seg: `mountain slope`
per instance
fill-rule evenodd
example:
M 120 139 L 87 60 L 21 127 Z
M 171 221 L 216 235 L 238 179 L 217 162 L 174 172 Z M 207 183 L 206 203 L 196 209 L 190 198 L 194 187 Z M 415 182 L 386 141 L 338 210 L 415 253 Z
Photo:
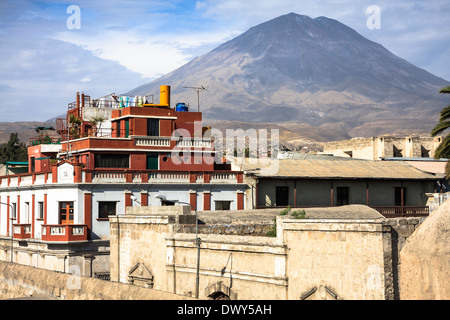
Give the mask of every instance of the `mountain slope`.
M 335 20 L 322 17 L 314 19 L 304 16 L 290 13 L 254 27 L 241 35 L 221 45 L 207 54 L 197 58 L 165 76 L 130 91 L 128 95 L 158 94 L 160 85 L 167 84 L 172 86 L 172 105 L 177 102 L 188 102 L 197 111 L 197 94 L 194 90 L 185 88 L 205 86 L 208 90 L 200 92 L 200 108 L 207 122 L 222 120 L 268 123 L 305 123 L 318 133 L 325 124 L 333 124 L 337 136 L 367 136 L 384 133 L 428 132 L 437 120 L 439 112 L 446 104 L 444 97 L 439 96 L 438 90 L 449 83 L 429 73 L 392 54 L 382 46 L 365 38 L 352 29 Z M 417 119 L 421 119 L 419 127 Z

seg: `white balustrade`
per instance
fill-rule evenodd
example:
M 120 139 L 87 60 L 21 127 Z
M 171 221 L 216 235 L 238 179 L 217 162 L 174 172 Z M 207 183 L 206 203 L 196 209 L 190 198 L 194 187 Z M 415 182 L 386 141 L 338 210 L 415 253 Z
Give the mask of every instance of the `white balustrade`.
M 72 229 L 72 235 L 84 235 L 84 227 L 82 226 L 73 226 Z
M 50 235 L 65 235 L 65 231 L 66 227 L 62 226 L 51 226 L 50 229 Z
M 126 176 L 125 172 L 93 172 L 92 177 L 92 183 L 111 182 L 126 182 Z
M 152 137 L 139 137 L 134 139 L 137 146 L 153 146 L 166 147 L 170 147 L 170 138 Z
M 210 139 L 206 140 L 200 139 L 182 139 L 178 141 L 177 142 L 176 146 L 179 147 L 191 147 L 206 148 L 210 148 L 211 146 L 211 141 Z
M 211 176 L 211 182 L 235 182 L 236 180 L 236 174 L 234 173 L 213 173 Z

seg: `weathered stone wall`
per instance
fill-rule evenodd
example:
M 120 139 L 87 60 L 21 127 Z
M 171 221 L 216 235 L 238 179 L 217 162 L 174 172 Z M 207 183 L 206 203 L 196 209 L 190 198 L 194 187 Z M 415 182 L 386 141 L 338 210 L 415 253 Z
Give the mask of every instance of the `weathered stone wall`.
M 329 153 L 335 156 L 356 158 L 357 159 L 365 159 L 376 160 L 376 150 L 373 148 L 376 148 L 376 138 L 364 138 L 353 138 L 349 140 L 328 142 L 324 143 L 324 153 Z
M 329 153 L 335 156 L 350 157 L 360 159 L 379 160 L 380 157 L 393 157 L 397 156 L 406 157 L 434 157 L 435 151 L 443 137 L 403 137 L 381 136 L 380 137 L 358 138 L 353 138 L 349 140 L 337 141 L 328 142 L 324 143 L 324 153 Z
M 121 283 L 117 283 L 96 279 L 30 267 L 7 262 L 0 262 L 0 299 L 7 299 L 29 297 L 34 297 L 40 299 L 71 300 L 168 300 L 189 299 L 188 297 L 184 297 L 166 292 L 158 291 Z
M 111 280 L 128 283 L 136 265 L 144 266 L 151 276 L 147 276 L 146 283 L 152 283 L 153 288 L 182 295 L 195 296 L 196 288 L 197 257 L 199 256 L 199 299 L 207 299 L 220 291 L 233 299 L 299 299 L 307 291 L 315 287 L 330 289 L 336 294 L 331 298 L 350 299 L 394 299 L 392 262 L 388 259 L 392 254 L 391 228 L 376 211 L 364 206 L 348 206 L 348 207 L 317 209 L 306 211 L 313 216 L 340 216 L 346 219 L 313 218 L 302 220 L 281 216 L 277 216 L 277 237 L 258 236 L 205 234 L 206 225 L 198 235 L 201 239 L 200 252 L 196 246 L 192 226 L 179 226 L 180 215 L 170 216 L 167 211 L 158 216 L 154 210 L 147 215 L 143 210 L 111 218 Z M 224 225 L 222 231 L 234 229 L 243 231 L 245 223 L 238 226 Z M 246 212 L 254 221 L 258 220 L 255 212 Z M 267 212 L 261 219 L 268 220 Z M 361 218 L 369 216 L 374 218 Z
M 450 299 L 450 200 L 447 200 L 434 212 L 425 220 L 406 242 L 400 253 L 400 266 L 399 270 L 400 286 L 400 299 L 405 300 L 410 300 L 435 299 L 446 300 Z
M 357 299 L 382 300 L 387 299 L 393 299 L 392 276 L 392 270 L 386 270 L 384 251 L 390 251 L 390 228 L 385 228 L 382 221 L 368 220 L 327 220 L 323 221 L 313 220 L 283 220 L 279 217 L 277 225 L 282 224 L 281 230 L 284 242 L 289 247 L 289 254 L 287 262 L 287 272 L 289 279 L 289 285 L 288 294 L 290 299 L 298 299 L 313 288 L 326 287 L 340 299 L 352 300 Z
M 231 235 L 250 236 L 265 236 L 269 230 L 273 227 L 273 224 L 245 224 L 215 225 L 201 225 L 201 223 L 198 227 L 198 233 L 201 234 Z M 174 229 L 175 232 L 182 233 L 195 233 L 195 225 L 177 225 Z

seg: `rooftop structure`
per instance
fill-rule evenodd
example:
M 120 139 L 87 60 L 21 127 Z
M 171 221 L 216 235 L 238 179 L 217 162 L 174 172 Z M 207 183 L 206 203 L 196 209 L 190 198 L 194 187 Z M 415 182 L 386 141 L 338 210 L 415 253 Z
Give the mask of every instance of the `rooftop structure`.
M 396 137 L 385 135 L 386 136 L 370 137 L 365 138 L 361 137 L 340 141 L 333 141 L 324 143 L 324 148 L 323 153 L 338 156 L 359 159 L 378 160 L 391 157 L 402 158 L 408 157 L 413 158 L 433 158 L 435 150 L 442 140 L 442 137 L 419 137 L 415 136 L 403 137 Z

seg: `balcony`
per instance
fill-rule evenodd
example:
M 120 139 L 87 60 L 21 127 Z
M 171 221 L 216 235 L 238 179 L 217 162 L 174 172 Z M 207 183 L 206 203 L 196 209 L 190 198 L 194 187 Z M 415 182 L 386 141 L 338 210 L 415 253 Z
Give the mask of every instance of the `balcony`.
M 16 239 L 30 239 L 31 237 L 31 224 L 13 224 L 13 238 Z
M 47 242 L 68 242 L 83 241 L 87 241 L 88 239 L 87 225 L 70 224 L 66 225 L 58 224 L 60 225 L 42 225 L 42 241 Z
M 427 217 L 429 214 L 429 207 L 425 206 L 370 206 L 376 210 L 386 218 L 405 217 Z
M 386 218 L 414 217 L 425 217 L 429 216 L 429 207 L 427 206 L 369 206 L 377 211 Z M 286 208 L 286 206 L 258 206 L 257 209 L 274 209 L 278 208 L 280 211 Z M 292 208 L 301 208 L 308 209 L 306 208 L 325 207 L 331 207 L 326 205 L 308 206 L 303 206 L 292 206 Z

